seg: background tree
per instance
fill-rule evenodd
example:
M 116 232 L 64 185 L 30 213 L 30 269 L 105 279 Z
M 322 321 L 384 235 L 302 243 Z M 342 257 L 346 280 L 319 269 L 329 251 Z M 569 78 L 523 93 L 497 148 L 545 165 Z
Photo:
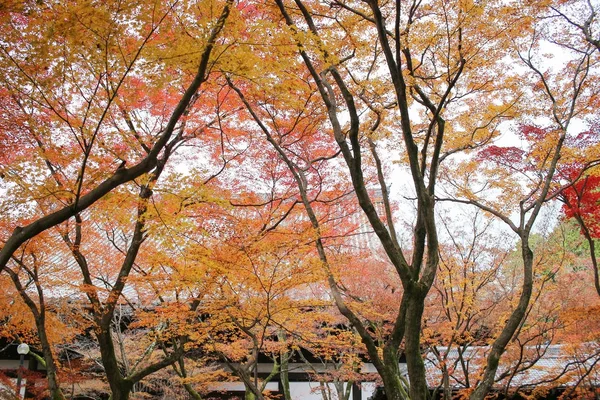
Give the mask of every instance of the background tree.
M 423 341 L 430 348 L 429 357 L 441 372 L 439 386 L 444 399 L 452 398 L 453 388 L 458 387 L 470 389 L 476 384 L 478 373 L 477 360 L 481 361 L 482 351 L 478 354 L 474 349 L 484 347 L 496 334 L 497 321 L 503 319 L 503 311 L 510 306 L 510 300 L 514 298 L 514 280 L 505 272 L 510 250 L 506 246 L 504 234 L 494 231 L 493 220 L 485 217 L 481 211 L 469 216 L 455 212 L 449 215 L 441 214 L 440 219 L 445 230 L 444 235 L 448 237 L 447 244 L 440 246 L 440 266 L 432 292 L 428 298 L 424 324 Z
M 479 146 L 496 135 L 496 126 L 514 105 L 515 99 L 510 97 L 510 88 L 500 79 L 487 79 L 493 74 L 503 75 L 496 54 L 487 50 L 502 48 L 507 38 L 499 32 L 517 33 L 511 26 L 513 16 L 486 4 L 460 3 L 453 8 L 441 3 L 356 4 L 345 2 L 333 2 L 327 6 L 297 2 L 290 4 L 276 1 L 280 29 L 287 38 L 291 36 L 306 69 L 297 76 L 310 75 L 309 84 L 299 80 L 293 87 L 308 86 L 304 99 L 316 91 L 321 104 L 317 106 L 327 118 L 323 127 L 336 140 L 359 203 L 402 282 L 402 302 L 394 317 L 395 326 L 381 346 L 375 341 L 361 319 L 346 302 L 334 275 L 330 275 L 329 282 L 337 306 L 357 330 L 366 346 L 370 358 L 382 376 L 389 399 L 406 397 L 398 366 L 399 345 L 404 341 L 411 385 L 410 396 L 416 399 L 426 397 L 428 392 L 420 347 L 421 317 L 425 298 L 434 279 L 438 263 L 438 242 L 434 211 L 439 162 L 454 152 Z M 400 245 L 392 222 L 386 180 L 375 138 L 387 134 L 395 150 L 401 149 L 400 159 L 408 165 L 415 197 L 416 217 L 412 247 Z M 285 152 L 277 128 L 268 125 L 248 98 L 247 107 L 271 144 L 278 149 L 280 156 L 289 159 L 288 165 L 302 193 L 309 193 L 311 189 L 302 175 L 308 157 L 300 164 Z M 367 189 L 370 182 L 379 182 L 385 211 L 378 214 Z M 312 208 L 309 195 L 302 202 L 317 233 L 321 228 L 318 215 Z M 318 238 L 317 247 L 323 265 L 331 270 L 329 257 L 322 238 Z M 289 69 L 297 68 L 297 60 L 279 52 L 287 58 Z M 451 129 L 445 119 L 446 113 L 457 125 Z M 493 103 L 490 92 L 507 101 Z M 420 112 L 417 117 L 411 117 L 411 106 Z M 501 15 L 511 19 L 489 23 Z M 385 60 L 386 69 L 377 69 L 380 61 Z M 467 105 L 473 107 L 466 117 L 465 110 Z M 486 58 L 480 57 L 485 46 Z
M 576 149 L 574 135 L 570 127 L 576 117 L 586 121 L 595 101 L 596 90 L 590 77 L 594 72 L 594 60 L 595 54 L 588 45 L 581 49 L 564 47 L 564 51 L 569 53 L 562 65 L 541 67 L 541 60 L 544 56 L 537 52 L 545 37 L 552 41 L 554 31 L 546 30 L 543 20 L 532 30 L 531 38 L 516 42 L 519 60 L 529 69 L 534 86 L 521 97 L 531 106 L 529 112 L 530 118 L 536 117 L 546 121 L 544 128 L 534 124 L 522 125 L 517 133 L 526 143 L 537 145 L 523 148 L 491 145 L 481 151 L 478 157 L 469 164 L 463 163 L 459 168 L 463 171 L 466 185 L 451 179 L 452 184 L 459 187 L 465 203 L 476 205 L 505 222 L 520 238 L 523 252 L 523 283 L 519 304 L 514 309 L 501 335 L 496 339 L 488 356 L 487 368 L 483 378 L 472 398 L 481 399 L 491 386 L 496 373 L 500 355 L 514 336 L 525 317 L 534 284 L 532 247 L 529 243 L 532 228 L 545 202 L 555 197 L 558 192 L 553 183 L 563 165 L 568 165 Z M 595 161 L 594 150 L 590 149 L 586 154 L 586 163 Z M 479 193 L 481 183 L 475 175 L 486 176 L 484 191 Z M 519 216 L 517 221 L 511 217 L 511 212 Z M 492 194 L 488 189 L 498 191 Z M 531 101 L 541 101 L 534 105 Z
M 596 212 L 600 194 L 598 192 L 598 176 L 592 171 L 582 174 L 581 170 L 571 172 L 575 181 L 560 194 L 560 200 L 564 203 L 562 211 L 567 219 L 574 219 L 580 228 L 580 232 L 587 242 L 588 252 L 594 279 L 597 294 L 600 296 L 600 276 L 596 252 L 596 240 L 599 236 Z

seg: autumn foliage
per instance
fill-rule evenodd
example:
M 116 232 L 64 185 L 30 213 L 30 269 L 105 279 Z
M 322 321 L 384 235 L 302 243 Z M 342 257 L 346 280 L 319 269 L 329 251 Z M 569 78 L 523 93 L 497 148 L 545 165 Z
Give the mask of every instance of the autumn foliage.
M 497 396 L 584 398 L 600 390 L 597 307 L 600 281 L 595 245 L 600 235 L 600 164 L 598 6 L 584 0 L 531 2 L 475 1 L 345 1 L 119 0 L 9 1 L 0 3 L 0 356 L 12 353 L 16 344 L 28 342 L 45 376 L 30 375 L 26 396 L 59 400 L 87 395 L 118 400 L 153 397 L 202 399 L 221 394 L 229 384 L 240 383 L 245 399 L 295 398 L 293 379 L 314 380 L 323 399 L 347 398 L 361 386 L 377 385 L 389 400 L 461 397 L 476 400 Z M 14 369 L 0 375 L 11 394 Z

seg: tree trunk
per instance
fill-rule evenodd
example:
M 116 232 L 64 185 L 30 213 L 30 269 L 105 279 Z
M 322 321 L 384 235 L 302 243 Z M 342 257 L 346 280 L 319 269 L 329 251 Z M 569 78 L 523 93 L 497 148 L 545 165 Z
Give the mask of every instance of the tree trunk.
M 245 400 L 262 400 L 262 396 L 258 397 L 255 394 L 250 388 L 246 386 L 245 395 Z
M 394 372 L 394 368 L 390 366 L 386 365 L 385 371 L 380 371 L 379 373 L 382 378 L 386 396 L 387 400 L 410 400 L 408 393 L 401 380 L 399 374 Z
M 283 400 L 291 400 L 290 384 L 289 379 L 289 360 L 290 354 L 287 350 L 281 353 L 281 362 L 280 375 L 281 385 L 283 393 Z
M 186 383 L 184 383 L 183 386 L 188 393 L 192 399 L 197 400 L 203 400 L 201 396 L 190 384 Z
M 401 377 L 401 372 L 399 368 L 398 349 L 386 347 L 383 353 L 383 358 L 382 369 L 378 371 L 383 381 L 386 397 L 389 400 L 405 400 L 409 399 L 409 395 Z
M 123 378 L 120 372 L 118 362 L 110 332 L 110 329 L 103 329 L 96 334 L 100 349 L 102 362 L 105 370 L 105 375 L 108 381 L 112 393 L 110 399 L 113 400 L 128 400 L 133 386 L 132 382 Z
M 444 360 L 444 364 L 442 368 L 443 378 L 443 399 L 446 400 L 451 400 L 452 398 L 452 394 L 449 381 L 449 374 L 447 366 L 445 363 L 446 360 Z
M 405 352 L 410 383 L 410 400 L 426 400 L 429 396 L 424 363 L 421 354 L 420 338 L 421 328 L 421 320 L 424 309 L 424 301 L 423 296 L 419 293 L 410 299 L 406 316 Z
M 176 374 L 177 374 L 184 379 L 188 377 L 185 365 L 185 360 L 183 355 L 181 355 L 178 360 L 179 368 L 179 372 L 176 367 L 175 364 L 172 366 Z M 202 400 L 202 396 L 198 393 L 192 385 L 188 383 L 183 383 L 183 387 L 188 393 L 191 398 L 195 400 Z
M 52 349 L 47 337 L 45 327 L 45 318 L 36 318 L 36 325 L 44 359 L 46 366 L 47 379 L 51 400 L 65 400 L 65 397 L 61 390 L 57 374 L 57 370 Z

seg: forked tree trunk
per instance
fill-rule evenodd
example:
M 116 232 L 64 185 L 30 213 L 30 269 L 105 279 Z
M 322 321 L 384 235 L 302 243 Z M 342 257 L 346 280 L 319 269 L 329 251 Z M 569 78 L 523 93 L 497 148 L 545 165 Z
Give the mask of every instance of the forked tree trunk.
M 110 332 L 110 329 L 103 329 L 96 333 L 100 349 L 102 362 L 104 366 L 105 372 L 111 391 L 111 395 L 110 400 L 128 400 L 132 389 L 133 389 L 133 382 L 123 378 L 120 372 L 117 358 Z

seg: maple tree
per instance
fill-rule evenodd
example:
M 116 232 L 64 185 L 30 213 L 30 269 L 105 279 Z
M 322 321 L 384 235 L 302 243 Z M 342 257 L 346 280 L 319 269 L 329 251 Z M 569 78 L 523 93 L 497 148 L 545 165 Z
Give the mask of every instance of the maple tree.
M 560 200 L 564 203 L 563 208 L 564 215 L 567 219 L 572 218 L 578 223 L 581 233 L 585 238 L 589 247 L 589 253 L 596 291 L 600 297 L 600 276 L 598 263 L 596 255 L 596 244 L 595 239 L 599 238 L 597 211 L 597 204 L 600 199 L 598 191 L 599 177 L 592 172 L 584 174 L 577 173 L 574 182 L 563 191 L 560 196 Z
M 285 363 L 290 347 L 314 327 L 310 321 L 319 313 L 310 310 L 310 319 L 302 309 L 322 306 L 323 300 L 304 298 L 302 292 L 319 279 L 306 249 L 311 240 L 311 232 L 293 209 L 295 203 L 277 199 L 279 190 L 287 190 L 274 176 L 272 191 L 257 195 L 247 194 L 228 202 L 209 200 L 216 195 L 206 188 L 199 187 L 193 178 L 188 185 L 162 187 L 161 201 L 154 202 L 160 207 L 153 212 L 160 216 L 161 225 L 148 231 L 162 238 L 156 249 L 148 249 L 135 267 L 146 272 L 136 280 L 136 287 L 146 286 L 161 305 L 138 313 L 139 319 L 135 326 L 150 328 L 162 326 L 159 333 L 162 341 L 180 349 L 194 349 L 223 362 L 246 385 L 246 398 L 263 398 L 266 385 L 276 374 L 288 372 Z M 201 394 L 191 385 L 208 378 L 187 374 L 185 365 L 192 361 L 182 354 L 175 367 L 191 395 L 195 398 Z M 265 353 L 275 361 L 269 377 L 258 376 L 258 357 Z M 255 165 L 259 159 L 271 164 L 271 157 L 254 158 Z M 181 335 L 186 337 L 185 343 L 176 343 Z M 249 183 L 243 180 L 238 189 Z
M 452 238 L 452 247 L 443 246 L 440 269 L 426 312 L 424 343 L 430 348 L 427 358 L 435 368 L 429 377 L 439 383 L 444 398 L 452 398 L 453 393 L 468 398 L 481 376 L 489 348 L 488 344 L 498 336 L 503 326 L 497 321 L 505 321 L 519 299 L 519 282 L 522 278 L 519 248 L 501 250 L 503 245 L 493 241 L 495 234 L 485 233 L 484 227 L 492 221 L 487 220 L 485 224 L 463 224 L 457 229 L 446 229 L 457 236 Z M 531 244 L 535 257 L 533 264 L 534 287 L 526 315 L 513 339 L 506 347 L 501 364 L 494 378 L 494 390 L 508 397 L 520 394 L 524 397 L 543 398 L 551 390 L 564 385 L 569 386 L 565 393 L 572 393 L 578 384 L 577 374 L 592 373 L 597 355 L 595 339 L 581 331 L 580 337 L 572 323 L 580 318 L 581 310 L 595 310 L 595 296 L 589 297 L 594 285 L 581 277 L 586 273 L 578 265 L 585 252 L 576 257 L 571 244 L 565 241 L 565 233 L 560 226 L 545 235 L 532 235 Z M 450 225 L 448 216 L 443 218 L 445 226 Z M 473 232 L 465 231 L 469 225 Z
M 71 239 L 67 231 L 63 235 L 83 273 L 87 296 L 94 306 L 102 357 L 114 399 L 127 398 L 133 382 L 160 366 L 145 369 L 141 375 L 123 378 L 116 363 L 109 325 L 142 241 L 144 232 L 144 216 L 153 185 L 175 145 L 180 141 L 186 126 L 185 120 L 197 99 L 198 89 L 207 78 L 211 53 L 229 15 L 231 2 L 225 2 L 220 17 L 208 16 L 209 31 L 194 44 L 201 50 L 196 73 L 181 75 L 183 90 L 170 92 L 162 113 L 150 112 L 149 117 L 154 117 L 154 127 L 141 119 L 147 109 L 155 110 L 163 87 L 174 83 L 149 79 L 148 73 L 177 70 L 178 66 L 161 63 L 168 55 L 159 53 L 170 41 L 169 34 L 159 35 L 163 28 L 167 33 L 177 25 L 178 4 L 149 3 L 152 13 L 146 13 L 139 4 L 105 3 L 100 8 L 83 1 L 67 5 L 28 2 L 24 4 L 10 4 L 2 10 L 2 63 L 7 72 L 2 82 L 3 120 L 9 124 L 2 132 L 2 146 L 16 146 L 17 152 L 3 152 L 2 175 L 10 195 L 3 204 L 5 215 L 14 215 L 16 219 L 4 222 L 13 232 L 6 236 L 0 255 L 1 269 L 13 275 L 7 264 L 22 244 L 75 216 L 75 238 Z M 117 279 L 105 304 L 101 304 L 79 246 L 81 213 L 115 188 L 151 172 L 148 183 L 142 185 L 134 238 Z M 44 351 L 49 371 L 50 389 L 54 398 L 63 398 L 52 370 L 51 352 Z M 40 339 L 45 337 L 45 327 L 37 326 Z M 40 294 L 40 319 L 44 314 L 44 303 Z M 154 88 L 143 96 L 140 90 Z M 81 56 L 94 48 L 89 57 Z M 12 279 L 19 290 L 18 279 Z M 176 47 L 169 50 L 182 51 Z
M 64 309 L 60 299 L 53 299 L 57 291 L 65 290 L 65 273 L 57 259 L 52 256 L 52 250 L 56 244 L 49 235 L 37 235 L 36 240 L 32 240 L 17 254 L 13 255 L 12 260 L 5 268 L 20 299 L 27 309 L 20 312 L 32 315 L 36 334 L 32 337 L 28 335 L 19 339 L 39 346 L 44 359 L 40 360 L 47 372 L 48 388 L 52 398 L 59 399 L 65 398 L 60 388 L 56 350 L 56 345 L 72 338 L 86 327 L 87 323 L 71 314 L 68 308 Z
M 113 399 L 125 399 L 152 374 L 170 365 L 190 397 L 200 399 L 210 379 L 222 379 L 221 372 L 193 372 L 194 367 L 220 359 L 245 384 L 247 398 L 264 398 L 267 379 L 258 376 L 258 355 L 269 355 L 284 384 L 284 397 L 290 398 L 286 364 L 299 346 L 338 368 L 319 380 L 333 382 L 340 396 L 348 396 L 364 354 L 379 372 L 388 399 L 425 399 L 429 392 L 422 352 L 431 344 L 444 371 L 444 396 L 449 397 L 447 356 L 435 342 L 467 348 L 486 319 L 506 320 L 506 324 L 481 334 L 493 342 L 483 371 L 469 378 L 473 399 L 481 399 L 501 380 L 508 395 L 513 377 L 536 363 L 528 347 L 558 329 L 550 299 L 566 302 L 553 285 L 559 260 L 549 257 L 548 270 L 539 271 L 544 252 L 535 248 L 532 232 L 546 203 L 561 196 L 566 216 L 576 218 L 588 240 L 599 294 L 594 247 L 598 143 L 593 114 L 597 108 L 596 65 L 599 56 L 594 5 L 584 1 L 516 2 L 476 1 L 275 1 L 263 3 L 248 1 L 96 2 L 10 2 L 0 6 L 0 64 L 7 73 L 0 80 L 0 176 L 2 180 L 0 278 L 8 275 L 21 300 L 10 307 L 27 307 L 35 318 L 24 322 L 8 316 L 7 329 L 31 339 L 34 326 L 48 369 L 49 388 L 54 398 L 64 398 L 60 382 L 67 372 L 54 358 L 60 338 L 54 336 L 66 310 L 48 306 L 47 297 L 67 293 L 90 304 L 86 309 Z M 444 242 L 458 235 L 437 213 L 441 196 L 460 204 L 474 205 L 506 223 L 520 241 L 522 264 L 513 263 L 506 296 L 491 303 L 485 291 L 499 273 L 504 248 Z M 549 42 L 566 53 L 555 64 L 542 67 Z M 352 327 L 344 327 L 335 314 L 320 311 L 330 299 Z M 117 310 L 126 303 L 134 321 L 122 329 Z M 401 184 L 402 205 L 395 208 L 389 182 Z M 501 132 L 513 134 L 522 146 L 503 146 Z M 56 275 L 66 258 L 68 267 L 58 289 Z M 398 362 L 405 355 L 409 380 L 404 379 Z M 578 121 L 591 129 L 577 135 L 572 128 Z M 135 345 L 125 337 L 128 329 L 135 330 Z M 478 266 L 477 257 L 487 257 L 488 269 Z M 559 30 L 550 29 L 548 21 L 558 22 Z
M 513 286 L 504 271 L 509 251 L 500 235 L 492 233 L 492 221 L 486 218 L 479 212 L 470 217 L 461 215 L 454 218 L 447 216 L 440 219 L 451 242 L 440 247 L 440 268 L 433 286 L 433 293 L 428 297 L 424 325 L 423 340 L 430 350 L 431 359 L 441 372 L 439 387 L 445 400 L 452 398 L 452 387 L 456 385 L 468 390 L 477 383 L 477 360 L 482 354 L 473 354 L 469 349 L 485 345 L 496 333 L 496 321 L 502 320 L 501 310 L 506 309 L 510 302 Z M 461 221 L 460 226 L 456 227 L 457 219 Z
M 554 341 L 562 344 L 568 359 L 563 369 L 553 382 L 543 382 L 550 385 L 566 381 L 571 383 L 563 394 L 563 398 L 584 398 L 587 391 L 594 392 L 595 366 L 598 362 L 597 329 L 597 318 L 592 314 L 597 307 L 597 296 L 595 292 L 595 283 L 590 281 L 587 267 L 589 263 L 588 250 L 586 240 L 581 236 L 577 223 L 573 221 L 562 221 L 552 234 L 554 241 L 558 242 L 563 249 L 565 258 L 560 270 L 553 278 L 549 293 L 546 294 L 548 301 L 556 307 L 561 328 L 554 336 Z
M 366 379 L 365 374 L 361 371 L 363 354 L 356 351 L 360 338 L 355 332 L 344 326 L 340 321 L 335 327 L 330 320 L 325 329 L 320 329 L 316 337 L 303 341 L 302 349 L 297 350 L 298 354 L 306 366 L 312 378 L 320 384 L 315 391 L 319 391 L 324 400 L 348 400 L 357 384 Z M 318 362 L 308 360 L 303 352 L 309 351 L 311 356 L 317 358 Z
M 64 29 L 80 11 L 90 18 L 98 18 L 108 23 L 111 19 L 110 11 L 118 13 L 122 10 L 89 8 L 84 10 L 38 7 L 28 3 L 25 9 L 3 10 L 3 33 L 7 43 L 2 46 L 4 65 L 10 73 L 3 82 L 3 96 L 18 113 L 19 119 L 10 118 L 11 123 L 20 122 L 17 128 L 31 137 L 20 147 L 23 136 L 17 136 L 17 141 L 9 134 L 16 130 L 4 131 L 3 143 L 16 145 L 22 152 L 12 153 L 4 152 L 6 159 L 2 162 L 4 179 L 13 178 L 15 191 L 19 186 L 26 192 L 25 200 L 37 196 L 36 192 L 26 195 L 33 188 L 40 188 L 40 198 L 57 198 L 57 204 L 43 205 L 47 212 L 41 216 L 29 215 L 23 227 L 14 226 L 14 232 L 6 240 L 1 252 L 1 262 L 3 266 L 21 244 L 43 231 L 59 224 L 85 209 L 111 190 L 148 172 L 155 167 L 158 158 L 205 77 L 209 56 L 220 29 L 215 30 L 201 60 L 198 73 L 176 106 L 165 127 L 153 143 L 142 145 L 147 151 L 145 156 L 130 160 L 132 167 L 125 167 L 126 158 L 119 161 L 122 165 L 96 164 L 89 160 L 93 150 L 116 144 L 111 137 L 103 138 L 103 130 L 109 123 L 109 113 L 125 80 L 129 77 L 144 48 L 166 16 L 172 11 L 172 5 L 150 17 L 151 21 L 139 27 L 141 31 L 119 61 L 124 65 L 112 63 L 103 56 L 117 57 L 119 42 L 114 43 L 113 28 L 128 29 L 124 24 L 103 26 L 107 31 L 99 32 L 97 37 L 84 33 L 88 28 L 84 21 L 65 31 L 64 41 L 87 38 L 89 42 L 78 42 L 79 48 L 70 49 L 76 57 L 79 50 L 105 46 L 104 52 L 99 49 L 98 65 L 83 65 L 80 69 L 76 64 L 82 61 L 75 58 L 72 65 L 59 63 L 63 58 L 53 54 L 64 48 L 62 40 L 40 42 L 33 39 L 43 37 L 55 29 Z M 35 166 L 40 165 L 52 174 L 48 182 L 57 187 L 47 188 L 20 179 L 47 175 Z M 48 154 L 44 148 L 54 145 L 53 130 L 66 130 L 61 143 Z M 91 75 L 90 87 L 82 88 L 80 73 Z M 72 94 L 64 93 L 66 79 L 73 81 Z M 42 154 L 37 163 L 27 163 L 29 156 Z M 30 169 L 26 175 L 12 168 L 21 163 L 24 170 Z M 109 161 L 119 160 L 119 156 L 108 149 Z M 41 44 L 40 49 L 29 49 L 28 42 Z M 63 27 L 41 21 L 67 22 Z M 71 157 L 53 159 L 49 156 L 67 156 L 70 149 Z M 86 170 L 93 166 L 97 168 L 97 173 Z M 78 106 L 84 108 L 80 110 L 70 109 Z M 69 132 L 74 136 L 68 142 Z M 39 125 L 47 120 L 47 126 Z M 58 92 L 64 94 L 57 99 Z
M 534 281 L 531 299 L 524 317 L 514 337 L 505 349 L 504 359 L 494 379 L 506 396 L 518 393 L 526 393 L 533 389 L 527 383 L 523 384 L 523 378 L 539 369 L 543 370 L 542 363 L 542 358 L 552 353 L 552 346 L 558 343 L 557 338 L 564 327 L 561 317 L 562 308 L 564 304 L 558 294 L 566 296 L 565 289 L 561 294 L 563 275 L 566 275 L 566 250 L 556 236 L 550 235 L 546 237 L 538 234 L 531 237 L 531 248 L 534 253 L 533 270 Z M 518 249 L 511 254 L 513 259 L 507 272 L 512 273 L 516 281 L 521 279 L 521 263 Z M 506 306 L 503 310 L 510 310 L 516 303 L 520 295 L 516 291 L 510 295 L 511 305 Z M 540 384 L 533 387 L 534 391 L 541 390 L 544 385 Z M 557 371 L 549 371 L 550 375 Z
M 435 218 L 435 193 L 440 162 L 454 152 L 477 147 L 494 138 L 496 126 L 515 104 L 512 98 L 501 104 L 483 101 L 489 93 L 510 95 L 510 90 L 486 78 L 492 72 L 503 75 L 491 53 L 480 59 L 483 45 L 487 50 L 504 46 L 503 37 L 488 27 L 497 25 L 488 20 L 508 15 L 488 4 L 461 3 L 451 7 L 442 2 L 394 4 L 332 2 L 322 5 L 297 1 L 292 4 L 276 1 L 280 24 L 286 38 L 291 36 L 304 66 L 297 75 L 301 77 L 292 88 L 307 87 L 304 99 L 313 99 L 316 90 L 321 102 L 319 106 L 328 119 L 321 129 L 333 137 L 339 149 L 328 154 L 341 153 L 357 199 L 402 283 L 402 299 L 394 317 L 394 326 L 381 344 L 375 340 L 360 316 L 348 303 L 334 274 L 330 273 L 328 279 L 331 291 L 339 309 L 361 336 L 371 360 L 382 377 L 389 399 L 404 398 L 407 394 L 398 369 L 399 347 L 403 342 L 410 381 L 410 398 L 425 398 L 428 392 L 420 347 L 421 318 L 425 299 L 434 280 L 438 265 L 438 239 Z M 413 226 L 414 236 L 411 251 L 404 251 L 398 240 L 390 210 L 386 179 L 375 139 L 380 134 L 403 144 L 401 160 L 408 165 L 415 195 L 416 220 Z M 319 160 L 318 156 L 304 156 L 301 164 L 287 153 L 282 135 L 276 115 L 269 115 L 269 127 L 249 100 L 245 100 L 246 107 L 271 144 L 285 161 L 298 186 L 305 210 L 316 232 L 323 230 L 318 214 L 311 203 L 310 186 L 304 172 L 315 168 L 310 160 Z M 378 215 L 367 189 L 371 182 L 380 185 L 385 211 Z M 469 116 L 480 110 L 477 118 L 462 118 L 458 124 L 465 124 L 465 131 L 446 123 L 445 115 L 457 121 L 462 107 L 472 107 Z M 316 243 L 319 256 L 326 270 L 333 270 L 324 242 L 324 236 L 318 236 Z M 509 29 L 511 21 L 498 21 L 499 29 L 517 33 Z M 420 108 L 419 118 L 411 118 L 411 106 Z M 299 68 L 297 58 L 287 58 L 291 68 Z M 353 62 L 356 54 L 369 58 L 364 62 Z M 486 29 L 477 24 L 486 19 Z M 330 27 L 329 16 L 337 23 Z M 309 76 L 311 83 L 307 85 L 305 75 Z M 262 98 L 260 104 L 272 100 Z
M 458 183 L 450 178 L 460 189 L 458 194 L 465 197 L 464 203 L 475 205 L 505 222 L 519 237 L 522 249 L 523 269 L 523 279 L 519 303 L 514 308 L 501 334 L 497 337 L 487 358 L 487 366 L 481 382 L 470 398 L 481 399 L 490 389 L 497 371 L 501 354 L 514 337 L 526 316 L 531 299 L 534 282 L 534 253 L 530 244 L 531 231 L 545 202 L 555 198 L 561 190 L 555 187 L 555 179 L 563 165 L 568 165 L 576 158 L 588 167 L 597 161 L 596 148 L 591 146 L 583 155 L 569 127 L 576 117 L 589 122 L 589 112 L 595 101 L 595 88 L 590 77 L 594 72 L 592 65 L 595 54 L 591 46 L 585 46 L 581 49 L 565 46 L 571 52 L 566 62 L 559 67 L 541 67 L 538 53 L 532 49 L 542 38 L 537 29 L 544 30 L 543 23 L 533 31 L 532 37 L 517 54 L 519 58 L 529 70 L 537 83 L 528 95 L 542 102 L 529 109 L 530 115 L 548 120 L 548 127 L 542 127 L 531 124 L 522 125 L 517 133 L 528 146 L 516 147 L 490 145 L 482 150 L 474 162 L 461 164 L 467 168 L 464 183 Z M 475 193 L 474 188 L 479 186 L 477 178 L 468 175 L 475 171 L 492 177 L 482 192 Z M 517 221 L 511 218 L 511 212 L 519 216 Z M 551 31 L 546 38 L 552 42 Z M 487 193 L 487 199 L 483 199 L 483 192 Z M 498 191 L 491 194 L 488 189 Z
M 207 295 L 215 305 L 203 304 L 203 312 L 211 314 L 208 320 L 216 335 L 228 335 L 229 339 L 209 340 L 205 346 L 214 348 L 236 376 L 242 380 L 246 388 L 246 399 L 262 399 L 267 383 L 285 367 L 281 358 L 289 357 L 290 346 L 304 336 L 311 327 L 310 321 L 316 317 L 318 308 L 324 306 L 324 301 L 317 299 L 305 299 L 300 293 L 320 279 L 310 266 L 310 261 L 306 254 L 306 248 L 302 243 L 305 239 L 290 232 L 283 231 L 253 238 L 244 233 L 232 239 L 213 257 L 219 268 L 219 283 L 214 293 Z M 259 378 L 258 363 L 260 354 L 268 355 L 273 361 L 273 367 L 268 376 Z M 240 227 L 247 229 L 251 225 L 242 220 Z
M 581 310 L 593 310 L 597 301 L 593 283 L 585 277 L 586 271 L 577 265 L 586 254 L 576 255 L 571 246 L 565 239 L 569 231 L 575 227 L 558 226 L 551 232 L 545 235 L 536 235 L 532 237 L 532 248 L 535 254 L 534 269 L 534 290 L 527 314 L 513 341 L 507 348 L 505 360 L 496 378 L 506 394 L 522 392 L 542 396 L 554 387 L 566 386 L 561 398 L 568 398 L 580 396 L 588 388 L 578 388 L 582 383 L 581 375 L 592 373 L 598 356 L 596 341 L 587 329 L 579 325 L 580 331 L 575 334 L 573 322 L 579 319 Z M 588 322 L 593 332 L 594 318 L 590 318 Z M 555 365 L 550 362 L 554 359 L 560 360 Z M 529 377 L 524 381 L 522 377 Z
M 596 176 L 594 172 L 585 171 L 591 167 L 582 160 L 576 160 L 559 174 L 560 178 L 572 184 L 561 193 L 560 197 L 564 204 L 563 210 L 567 218 L 574 218 L 580 226 L 581 232 L 587 240 L 590 247 L 590 256 L 597 292 L 600 296 L 600 285 L 594 240 L 597 235 L 595 231 L 595 219 L 592 207 L 596 202 L 595 196 Z M 577 1 L 566 1 L 551 5 L 546 16 L 559 21 L 560 35 L 555 35 L 554 42 L 563 47 L 581 52 L 600 51 L 600 43 L 595 32 L 598 24 L 597 13 L 597 5 L 591 2 Z M 595 139 L 596 122 L 592 122 L 589 130 L 581 132 L 579 139 L 580 143 L 577 147 L 581 153 L 587 153 L 595 146 Z

